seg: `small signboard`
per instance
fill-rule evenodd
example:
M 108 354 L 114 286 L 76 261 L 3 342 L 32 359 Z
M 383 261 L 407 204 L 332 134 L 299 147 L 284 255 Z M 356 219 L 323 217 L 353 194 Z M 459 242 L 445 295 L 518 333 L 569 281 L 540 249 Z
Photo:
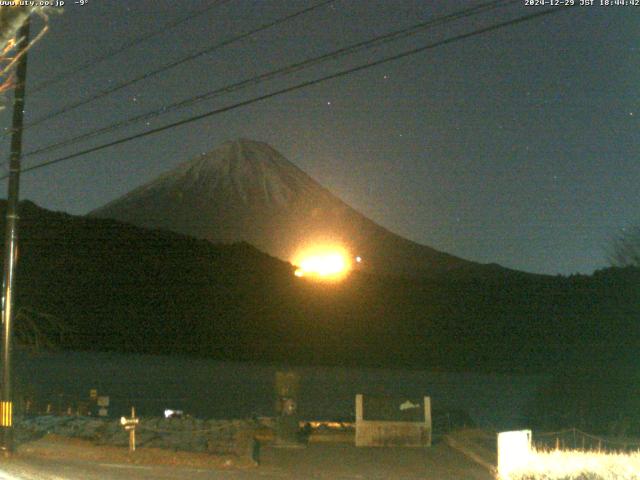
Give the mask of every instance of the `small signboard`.
M 511 431 L 498 433 L 497 446 L 498 444 L 498 471 L 501 478 L 511 478 L 511 473 L 526 466 L 530 460 L 532 445 L 532 434 L 531 430 L 523 430 L 521 431 Z
M 97 405 L 100 407 L 109 407 L 109 396 L 98 396 L 97 399 Z
M 372 397 L 359 394 L 356 397 L 356 437 L 355 442 L 357 447 L 366 446 L 391 446 L 424 447 L 431 445 L 432 422 L 431 417 L 431 398 L 425 396 L 420 399 L 401 397 Z

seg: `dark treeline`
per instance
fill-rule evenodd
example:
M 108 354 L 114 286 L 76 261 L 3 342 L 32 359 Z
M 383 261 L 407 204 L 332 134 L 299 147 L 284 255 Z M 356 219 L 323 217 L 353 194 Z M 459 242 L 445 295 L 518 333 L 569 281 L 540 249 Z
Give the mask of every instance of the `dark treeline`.
M 422 279 L 354 273 L 343 283 L 319 284 L 294 277 L 291 265 L 263 254 L 247 244 L 216 245 L 163 231 L 150 231 L 116 222 L 49 212 L 25 201 L 21 206 L 20 247 L 17 308 L 27 312 L 52 316 L 67 328 L 60 341 L 63 348 L 113 350 L 132 352 L 191 354 L 223 359 L 320 364 L 344 364 L 478 370 L 523 371 L 552 371 L 559 367 L 619 365 L 632 357 L 640 345 L 640 270 L 631 268 L 602 270 L 591 276 L 552 277 L 488 268 L 486 272 Z

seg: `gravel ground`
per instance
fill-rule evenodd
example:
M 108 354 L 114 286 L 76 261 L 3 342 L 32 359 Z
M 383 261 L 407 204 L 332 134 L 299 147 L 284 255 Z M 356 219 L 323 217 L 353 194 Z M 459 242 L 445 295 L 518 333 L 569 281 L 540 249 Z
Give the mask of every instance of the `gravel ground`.
M 23 445 L 13 458 L 0 462 L 0 480 L 81 480 L 125 480 L 175 480 L 187 478 L 198 480 L 220 479 L 245 480 L 258 478 L 291 480 L 295 479 L 336 480 L 356 479 L 379 480 L 385 479 L 426 480 L 489 480 L 493 478 L 487 471 L 444 443 L 423 449 L 397 448 L 357 448 L 350 444 L 319 443 L 296 449 L 263 447 L 258 466 L 229 463 L 205 454 L 141 449 L 130 456 L 124 448 L 94 445 L 86 441 L 51 436 Z

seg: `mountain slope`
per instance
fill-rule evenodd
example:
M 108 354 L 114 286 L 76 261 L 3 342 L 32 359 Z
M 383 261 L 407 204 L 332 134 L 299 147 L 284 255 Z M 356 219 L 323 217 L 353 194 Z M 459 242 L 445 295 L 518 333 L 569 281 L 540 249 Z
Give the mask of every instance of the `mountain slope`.
M 145 227 L 166 229 L 198 238 L 227 243 L 245 241 L 272 255 L 290 262 L 301 248 L 321 243 L 342 245 L 353 255 L 362 256 L 366 270 L 389 273 L 416 274 L 432 274 L 478 268 L 479 265 L 407 240 L 379 226 L 340 200 L 268 145 L 250 140 L 240 140 L 225 143 L 211 152 L 181 165 L 168 173 L 91 213 L 95 217 L 110 218 Z

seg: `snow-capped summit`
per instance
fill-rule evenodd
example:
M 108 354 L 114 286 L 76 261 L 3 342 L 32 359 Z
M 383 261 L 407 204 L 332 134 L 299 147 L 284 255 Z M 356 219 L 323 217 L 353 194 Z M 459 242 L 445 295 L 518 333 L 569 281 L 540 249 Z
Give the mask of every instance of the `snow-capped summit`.
M 216 194 L 218 190 L 222 190 L 228 198 L 232 197 L 247 205 L 261 205 L 273 208 L 284 207 L 298 196 L 311 192 L 317 187 L 314 181 L 270 146 L 264 143 L 244 139 L 229 141 L 212 151 L 184 164 L 162 180 L 183 176 L 183 187 L 201 188 L 204 195 Z
M 94 211 L 90 215 L 114 219 L 145 227 L 166 229 L 215 242 L 232 242 L 245 241 L 276 257 L 290 261 L 300 248 L 319 242 L 329 242 L 342 245 L 354 255 L 362 257 L 367 268 L 377 271 L 397 273 L 435 273 L 472 265 L 472 263 L 415 243 L 393 234 L 345 204 L 270 146 L 262 142 L 240 139 L 224 143 L 212 151 L 182 164 L 171 171 Z
M 99 213 L 115 207 L 119 210 L 127 205 L 135 205 L 143 198 L 171 193 L 175 200 L 184 201 L 184 194 L 197 195 L 202 199 L 214 200 L 218 197 L 223 197 L 228 202 L 272 208 L 284 207 L 298 196 L 311 192 L 318 187 L 314 181 L 270 146 L 264 143 L 243 139 L 226 142 L 214 150 L 183 163 L 168 173 L 97 210 L 94 214 L 103 216 Z

